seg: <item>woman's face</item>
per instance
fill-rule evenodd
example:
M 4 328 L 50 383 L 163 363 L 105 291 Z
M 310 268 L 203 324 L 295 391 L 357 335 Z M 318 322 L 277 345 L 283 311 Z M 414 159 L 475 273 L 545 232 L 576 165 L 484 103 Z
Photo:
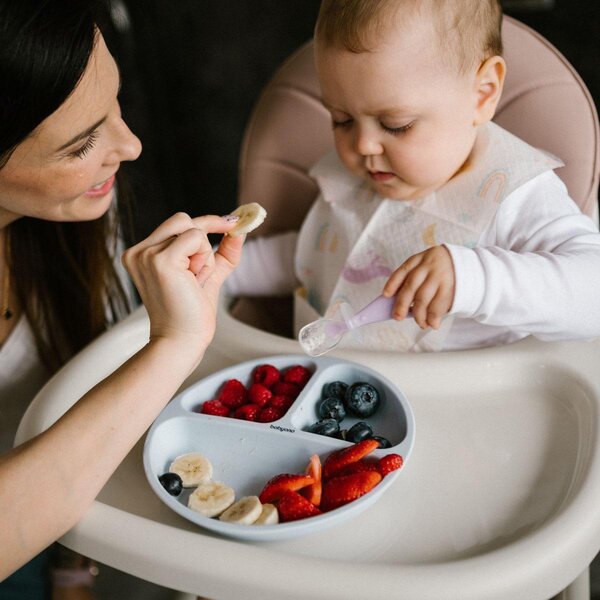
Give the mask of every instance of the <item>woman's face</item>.
M 117 96 L 120 84 L 118 69 L 100 34 L 86 70 L 79 84 L 63 105 L 41 123 L 31 135 L 18 146 L 4 167 L 0 171 L 0 228 L 23 216 L 53 221 L 85 221 L 100 218 L 108 209 L 113 199 L 114 177 L 122 161 L 135 160 L 141 152 L 141 143 L 122 120 Z

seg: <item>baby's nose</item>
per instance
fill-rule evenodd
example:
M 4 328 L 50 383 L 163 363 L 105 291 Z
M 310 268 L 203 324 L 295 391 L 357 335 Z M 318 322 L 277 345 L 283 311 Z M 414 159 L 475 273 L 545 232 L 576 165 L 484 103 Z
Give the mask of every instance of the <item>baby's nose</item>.
M 383 147 L 376 133 L 369 128 L 363 127 L 357 127 L 355 135 L 355 149 L 357 153 L 363 156 L 378 155 L 383 152 Z

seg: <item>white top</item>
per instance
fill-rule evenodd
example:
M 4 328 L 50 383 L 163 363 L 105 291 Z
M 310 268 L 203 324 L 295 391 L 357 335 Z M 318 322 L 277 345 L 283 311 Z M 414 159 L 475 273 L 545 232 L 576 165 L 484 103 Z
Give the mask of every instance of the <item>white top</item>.
M 493 220 L 481 236 L 475 248 L 447 245 L 454 262 L 456 278 L 456 294 L 451 313 L 456 317 L 443 349 L 464 349 L 512 342 L 531 334 L 543 340 L 588 339 L 600 336 L 600 238 L 595 223 L 582 213 L 568 194 L 566 187 L 554 172 L 548 171 L 527 182 L 502 201 Z M 246 244 L 241 264 L 226 282 L 227 292 L 232 295 L 281 295 L 291 293 L 300 284 L 294 272 L 294 253 L 297 233 L 287 233 L 264 239 L 249 240 Z

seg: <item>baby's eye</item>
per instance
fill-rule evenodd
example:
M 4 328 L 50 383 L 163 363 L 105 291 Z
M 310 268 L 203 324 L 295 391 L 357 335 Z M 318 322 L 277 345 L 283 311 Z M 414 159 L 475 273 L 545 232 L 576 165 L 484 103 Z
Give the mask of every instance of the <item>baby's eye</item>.
M 83 159 L 87 154 L 94 146 L 99 134 L 98 130 L 94 130 L 89 136 L 83 145 L 77 149 L 69 153 L 69 156 L 78 158 Z
M 352 119 L 338 120 L 333 119 L 332 121 L 332 125 L 334 129 L 338 128 L 342 128 L 349 127 L 352 123 Z
M 414 125 L 414 121 L 399 127 L 390 127 L 383 123 L 380 123 L 380 125 L 384 131 L 393 135 L 399 135 L 407 132 Z

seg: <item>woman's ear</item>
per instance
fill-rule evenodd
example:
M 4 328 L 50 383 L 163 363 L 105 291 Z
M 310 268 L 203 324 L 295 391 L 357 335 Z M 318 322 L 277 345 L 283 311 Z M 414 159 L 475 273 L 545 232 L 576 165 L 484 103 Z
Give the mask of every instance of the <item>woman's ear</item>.
M 492 120 L 502 93 L 506 72 L 506 64 L 503 58 L 499 56 L 492 56 L 484 61 L 477 72 L 475 81 L 477 98 L 476 103 L 476 112 L 474 125 L 480 125 Z

